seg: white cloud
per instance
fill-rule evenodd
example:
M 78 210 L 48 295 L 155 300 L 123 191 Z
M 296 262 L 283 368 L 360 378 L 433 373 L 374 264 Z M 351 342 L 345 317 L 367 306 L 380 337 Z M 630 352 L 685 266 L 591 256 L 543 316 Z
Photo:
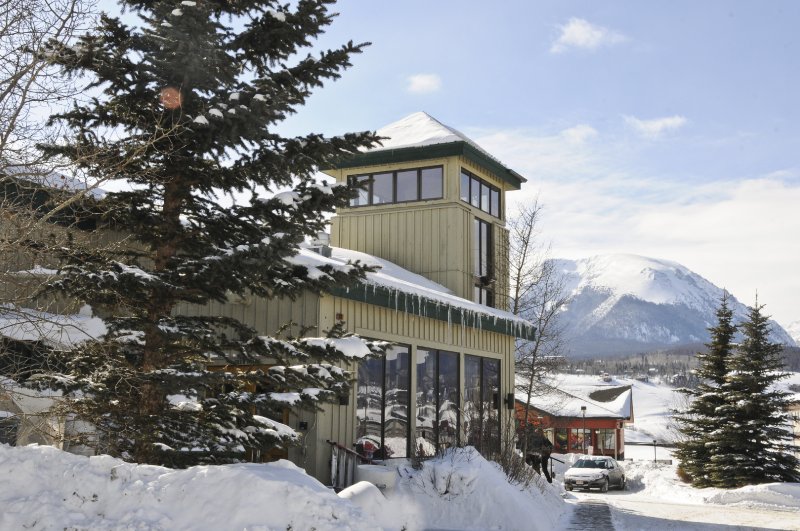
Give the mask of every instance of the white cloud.
M 425 94 L 435 92 L 441 89 L 442 82 L 440 77 L 435 74 L 416 74 L 408 77 L 407 81 L 408 81 L 407 91 L 416 94 Z
M 647 138 L 657 138 L 667 131 L 674 131 L 684 126 L 688 121 L 685 117 L 678 115 L 673 116 L 647 120 L 642 120 L 632 116 L 624 116 L 625 122 L 638 133 Z
M 559 36 L 550 48 L 550 53 L 561 53 L 566 51 L 571 48 L 576 48 L 590 50 L 594 50 L 600 47 L 614 44 L 626 41 L 628 39 L 623 35 L 601 26 L 594 25 L 583 19 L 577 18 L 571 18 L 567 24 L 559 26 L 561 32 Z
M 468 132 L 478 143 L 505 163 L 529 178 L 522 190 L 507 196 L 510 209 L 537 196 L 545 208 L 541 227 L 545 238 L 552 241 L 554 257 L 577 258 L 609 253 L 631 253 L 678 261 L 717 285 L 728 289 L 743 302 L 752 304 L 756 289 L 768 312 L 781 324 L 799 320 L 800 278 L 796 272 L 800 257 L 800 216 L 795 215 L 800 199 L 800 176 L 796 170 L 780 170 L 751 178 L 690 182 L 648 173 L 635 158 L 636 146 L 623 138 L 615 139 L 598 136 L 595 142 L 572 142 L 570 128 L 557 133 L 543 134 L 527 130 Z
M 569 142 L 576 144 L 581 144 L 596 137 L 598 134 L 597 130 L 590 126 L 585 124 L 580 124 L 573 127 L 561 131 L 560 135 Z

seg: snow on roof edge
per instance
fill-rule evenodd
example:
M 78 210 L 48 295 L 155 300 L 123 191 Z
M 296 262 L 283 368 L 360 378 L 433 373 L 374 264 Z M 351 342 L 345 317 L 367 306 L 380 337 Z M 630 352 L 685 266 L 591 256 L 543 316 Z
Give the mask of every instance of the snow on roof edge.
M 628 390 L 621 393 L 613 400 L 609 402 L 598 402 L 587 397 L 581 396 L 577 393 L 578 389 L 572 389 L 566 390 L 559 387 L 552 387 L 553 394 L 532 397 L 531 406 L 554 416 L 563 417 L 579 417 L 583 414 L 580 409 L 580 405 L 587 405 L 585 414 L 586 418 L 609 418 L 628 419 L 632 418 L 632 387 L 628 386 Z M 516 390 L 515 395 L 516 400 L 524 403 L 527 397 L 521 392 Z M 609 408 L 616 405 L 616 411 Z M 558 399 L 552 395 L 561 395 Z
M 462 132 L 445 124 L 423 111 L 418 111 L 380 128 L 376 132 L 377 136 L 384 137 L 380 146 L 364 149 L 362 153 L 373 153 L 411 148 L 423 148 L 435 145 L 464 142 L 492 161 L 508 171 L 524 182 L 524 178 L 504 163 Z
M 338 268 L 345 266 L 348 261 L 358 260 L 366 264 L 381 267 L 381 262 L 394 266 L 387 271 L 382 269 L 366 274 L 366 278 L 361 281 L 362 285 L 385 289 L 418 297 L 436 304 L 441 304 L 462 311 L 471 312 L 475 314 L 495 321 L 502 320 L 526 330 L 533 330 L 534 326 L 531 322 L 504 310 L 488 307 L 457 296 L 451 293 L 444 287 L 386 260 L 364 253 L 335 247 L 331 247 L 332 255 L 329 259 L 311 250 L 301 248 L 295 259 L 307 267 L 313 267 L 317 265 L 328 265 Z M 426 280 L 426 287 L 418 284 L 420 278 Z M 441 290 L 436 290 L 434 286 L 439 286 Z M 405 309 L 398 306 L 398 310 Z

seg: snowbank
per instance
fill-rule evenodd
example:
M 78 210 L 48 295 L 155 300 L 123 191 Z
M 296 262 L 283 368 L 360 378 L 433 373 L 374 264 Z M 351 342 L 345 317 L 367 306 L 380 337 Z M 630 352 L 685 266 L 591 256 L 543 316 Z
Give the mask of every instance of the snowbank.
M 562 490 L 559 486 L 542 481 L 526 488 L 510 486 L 504 474 L 497 464 L 487 461 L 476 451 L 469 447 L 448 452 L 445 456 L 424 462 L 423 469 L 416 471 L 408 463 L 398 466 L 398 483 L 395 489 L 387 495 L 393 507 L 402 511 L 399 515 L 389 513 L 382 519 L 381 515 L 375 513 L 375 519 L 388 528 L 401 520 L 409 531 L 427 529 L 494 530 L 551 530 L 568 507 L 561 497 Z
M 681 503 L 732 505 L 779 510 L 800 510 L 800 483 L 770 483 L 758 485 L 752 485 L 730 490 L 714 488 L 698 489 L 680 481 L 676 473 L 677 465 L 656 464 L 651 461 L 625 461 L 623 465 L 628 479 L 629 490 L 638 495 Z
M 107 456 L 88 457 L 76 456 L 44 445 L 16 448 L 0 445 L 0 508 L 0 529 L 102 529 L 171 530 L 207 529 L 224 530 L 284 530 L 288 529 L 375 530 L 360 508 L 347 500 L 343 500 L 289 461 L 283 461 L 264 465 L 252 464 L 195 467 L 184 470 L 174 470 L 162 467 L 130 464 Z
M 60 530 L 65 529 L 166 530 L 210 529 L 219 530 L 365 530 L 410 531 L 437 528 L 472 530 L 551 530 L 567 507 L 557 486 L 544 483 L 526 488 L 510 486 L 501 470 L 470 449 L 458 450 L 442 458 L 426 461 L 422 470 L 414 470 L 406 460 L 395 463 L 398 476 L 397 486 L 385 495 L 369 484 L 359 483 L 337 495 L 287 460 L 274 463 L 195 467 L 184 470 L 126 463 L 108 456 L 86 457 L 69 454 L 51 447 L 35 446 L 16 448 L 0 445 L 0 524 L 0 529 Z

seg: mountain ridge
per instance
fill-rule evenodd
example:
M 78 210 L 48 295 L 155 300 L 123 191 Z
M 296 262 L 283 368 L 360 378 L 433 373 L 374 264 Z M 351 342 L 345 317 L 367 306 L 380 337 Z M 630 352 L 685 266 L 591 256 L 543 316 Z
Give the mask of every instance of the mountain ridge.
M 570 301 L 560 316 L 567 342 L 574 355 L 581 356 L 624 354 L 674 347 L 685 344 L 702 343 L 709 339 L 707 328 L 716 324 L 715 312 L 725 291 L 677 262 L 629 254 L 610 254 L 575 260 L 553 259 L 557 269 L 562 275 Z M 773 341 L 796 347 L 796 341 L 777 323 L 771 320 Z M 747 307 L 729 292 L 729 304 L 734 313 L 734 323 L 746 320 Z

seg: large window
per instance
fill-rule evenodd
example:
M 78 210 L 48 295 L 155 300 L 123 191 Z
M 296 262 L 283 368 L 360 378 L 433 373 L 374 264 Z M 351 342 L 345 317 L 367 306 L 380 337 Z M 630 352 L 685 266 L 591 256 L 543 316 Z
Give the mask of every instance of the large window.
M 493 236 L 492 225 L 475 217 L 473 229 L 473 273 L 475 277 L 474 301 L 489 306 L 494 306 L 494 279 L 493 246 Z
M 500 405 L 500 360 L 469 355 L 465 355 L 464 362 L 465 395 L 464 396 L 465 428 L 469 444 L 474 445 L 483 455 L 492 455 L 499 452 L 501 438 L 499 409 Z
M 408 346 L 392 346 L 386 353 L 385 358 L 374 358 L 363 361 L 359 364 L 357 385 L 356 424 L 356 447 L 360 453 L 376 458 L 409 457 L 409 426 L 408 417 L 410 381 L 410 355 Z
M 443 195 L 443 167 L 438 166 L 434 167 L 411 169 L 361 175 L 349 176 L 348 180 L 351 185 L 355 184 L 361 187 L 356 198 L 350 200 L 350 206 L 362 206 L 436 199 L 441 199 Z
M 580 453 L 587 451 L 591 443 L 591 429 L 573 429 L 575 428 L 569 430 L 569 452 Z
M 418 455 L 430 456 L 443 449 L 453 446 L 458 443 L 459 423 L 459 355 L 453 352 L 417 348 L 416 360 L 417 380 L 416 400 L 417 404 L 415 449 Z
M 616 448 L 616 430 L 612 429 L 600 429 L 597 433 L 597 445 L 600 451 L 601 455 L 605 455 L 609 451 L 613 452 Z
M 460 199 L 492 215 L 499 218 L 501 217 L 500 206 L 500 190 L 493 186 L 466 170 L 462 169 L 460 179 Z
M 569 453 L 568 440 L 568 430 L 565 428 L 554 428 L 554 435 L 555 439 L 554 442 L 554 451 L 558 453 Z

